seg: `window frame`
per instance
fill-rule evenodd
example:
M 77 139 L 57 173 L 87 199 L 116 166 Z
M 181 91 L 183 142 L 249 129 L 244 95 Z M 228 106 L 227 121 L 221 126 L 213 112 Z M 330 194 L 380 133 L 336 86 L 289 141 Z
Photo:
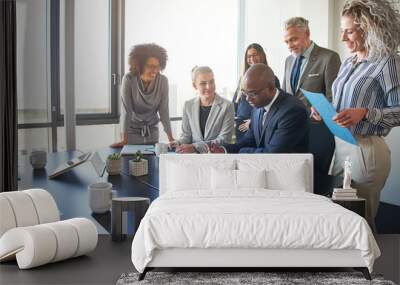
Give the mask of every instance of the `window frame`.
M 57 152 L 57 127 L 64 127 L 64 116 L 61 112 L 60 83 L 60 0 L 47 0 L 46 3 L 49 7 L 47 14 L 50 23 L 49 32 L 49 40 L 50 50 L 47 55 L 50 63 L 47 71 L 47 77 L 50 81 L 50 114 L 50 122 L 36 123 L 24 123 L 16 125 L 18 129 L 47 128 L 51 128 L 51 139 L 52 143 L 51 148 L 53 152 Z M 119 11 L 121 8 L 117 0 L 108 0 L 109 4 L 110 20 L 110 28 L 109 32 L 110 42 L 110 51 L 109 56 L 110 72 L 109 77 L 111 90 L 110 91 L 111 113 L 94 113 L 76 114 L 76 125 L 119 124 L 119 101 L 118 90 L 122 72 L 118 58 L 120 36 L 119 35 Z

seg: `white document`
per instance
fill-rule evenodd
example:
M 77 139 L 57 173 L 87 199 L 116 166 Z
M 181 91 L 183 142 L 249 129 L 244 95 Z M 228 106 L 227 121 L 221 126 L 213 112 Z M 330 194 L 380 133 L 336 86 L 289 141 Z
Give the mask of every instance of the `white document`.
M 124 146 L 121 151 L 121 155 L 132 155 L 139 151 L 143 154 L 154 154 L 155 152 L 155 150 L 154 145 L 124 145 Z

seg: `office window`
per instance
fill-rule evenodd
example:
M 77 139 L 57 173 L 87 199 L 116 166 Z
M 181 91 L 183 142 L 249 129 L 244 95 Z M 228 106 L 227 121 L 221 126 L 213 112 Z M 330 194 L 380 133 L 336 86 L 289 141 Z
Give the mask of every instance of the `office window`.
M 44 0 L 33 1 L 27 0 L 16 0 L 17 32 L 17 95 L 18 117 L 18 124 L 34 126 L 40 128 L 33 130 L 25 130 L 19 129 L 18 134 L 18 149 L 24 153 L 39 147 L 48 150 L 51 145 L 51 131 L 45 127 L 50 126 L 51 118 L 50 79 L 49 68 L 50 61 L 49 54 L 50 27 L 47 19 L 49 11 L 48 1 Z
M 84 152 L 97 150 L 105 147 L 115 142 L 120 136 L 119 132 L 120 132 L 118 125 L 110 124 L 100 124 L 98 125 L 84 125 L 76 127 L 76 149 Z M 58 136 L 58 151 L 66 151 L 65 136 L 65 131 L 64 127 L 57 128 Z
M 116 133 L 115 125 L 118 121 L 118 87 L 116 46 L 117 46 L 117 0 L 88 0 L 71 2 L 67 0 L 16 0 L 17 24 L 17 72 L 18 128 L 22 137 L 19 146 L 20 150 L 31 149 L 35 145 L 40 144 L 50 151 L 58 151 L 57 146 L 65 144 L 63 135 L 58 137 L 57 127 L 64 125 L 63 117 L 65 98 L 60 97 L 61 91 L 60 80 L 64 75 L 60 74 L 64 45 L 69 39 L 65 39 L 65 23 L 73 23 L 73 57 L 65 60 L 74 62 L 73 76 L 75 86 L 73 94 L 75 102 L 76 121 L 78 125 L 88 125 L 86 133 L 81 133 L 82 139 L 78 137 L 78 141 L 85 145 L 91 140 L 98 142 L 103 142 L 102 148 L 108 145 L 108 140 L 104 140 L 102 129 L 91 125 L 113 124 Z M 23 138 L 26 132 L 21 130 L 32 129 L 32 134 L 37 127 L 40 136 L 30 136 L 28 140 Z M 65 6 L 73 3 L 73 9 L 66 12 Z M 113 135 L 109 140 L 114 142 L 120 135 Z M 40 128 L 49 128 L 45 135 Z M 93 134 L 90 138 L 86 136 L 87 132 Z
M 75 1 L 74 6 L 74 14 L 72 19 L 66 19 L 74 21 L 74 59 L 68 59 L 74 61 L 75 100 L 76 114 L 108 114 L 112 113 L 112 102 L 111 98 L 112 94 L 111 81 L 112 78 L 110 57 L 111 53 L 111 23 L 110 19 L 111 15 L 110 11 L 111 3 L 109 0 L 86 0 L 84 1 Z M 61 99 L 61 114 L 64 114 L 64 101 Z
M 50 151 L 51 141 L 51 128 L 33 128 L 31 129 L 20 129 L 18 132 L 18 147 L 20 154 L 29 154 L 33 150 L 41 150 Z
M 215 74 L 217 93 L 226 98 L 231 98 L 237 86 L 237 73 L 238 1 L 226 0 L 215 1 L 211 0 L 198 1 L 194 0 L 126 0 L 125 7 L 125 70 L 128 70 L 127 57 L 132 46 L 137 44 L 154 42 L 164 47 L 168 53 L 168 60 L 166 69 L 163 73 L 168 77 L 170 88 L 169 93 L 170 117 L 181 116 L 184 102 L 196 95 L 191 82 L 191 69 L 196 65 L 207 65 L 211 67 Z
M 46 0 L 39 0 L 34 2 L 27 0 L 16 0 L 17 25 L 17 94 L 18 116 L 18 123 L 40 123 L 49 122 L 50 118 L 48 111 L 49 102 L 48 77 L 47 71 L 48 67 L 48 27 L 46 19 L 47 11 L 47 5 Z

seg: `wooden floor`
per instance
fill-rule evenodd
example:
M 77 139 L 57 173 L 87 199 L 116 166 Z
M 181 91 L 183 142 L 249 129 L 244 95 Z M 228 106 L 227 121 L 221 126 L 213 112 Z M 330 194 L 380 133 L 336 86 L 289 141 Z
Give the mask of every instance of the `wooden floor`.
M 0 285 L 23 284 L 114 284 L 122 273 L 135 271 L 130 258 L 131 239 L 121 242 L 111 242 L 111 235 L 99 235 L 98 245 L 94 251 L 86 256 L 83 256 L 27 270 L 19 270 L 16 262 L 11 262 L 0 264 Z
M 95 251 L 86 256 L 76 258 L 28 270 L 19 270 L 16 261 L 0 264 L 0 285 L 23 284 L 115 284 L 121 274 L 127 272 L 133 272 L 134 268 L 131 262 L 130 253 L 131 239 L 118 243 L 112 242 L 109 235 L 100 235 L 98 245 Z M 374 272 L 383 274 L 386 279 L 399 283 L 400 279 L 400 235 L 377 235 L 377 241 L 382 252 L 382 256 L 375 262 Z

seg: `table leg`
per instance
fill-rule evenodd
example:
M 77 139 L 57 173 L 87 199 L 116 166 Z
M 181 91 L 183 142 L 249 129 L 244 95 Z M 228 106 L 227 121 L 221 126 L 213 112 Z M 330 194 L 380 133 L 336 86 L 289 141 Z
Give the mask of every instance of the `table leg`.
M 112 203 L 112 221 L 111 225 L 112 229 L 112 240 L 115 241 L 121 241 L 123 240 L 122 231 L 122 204 L 114 201 Z

